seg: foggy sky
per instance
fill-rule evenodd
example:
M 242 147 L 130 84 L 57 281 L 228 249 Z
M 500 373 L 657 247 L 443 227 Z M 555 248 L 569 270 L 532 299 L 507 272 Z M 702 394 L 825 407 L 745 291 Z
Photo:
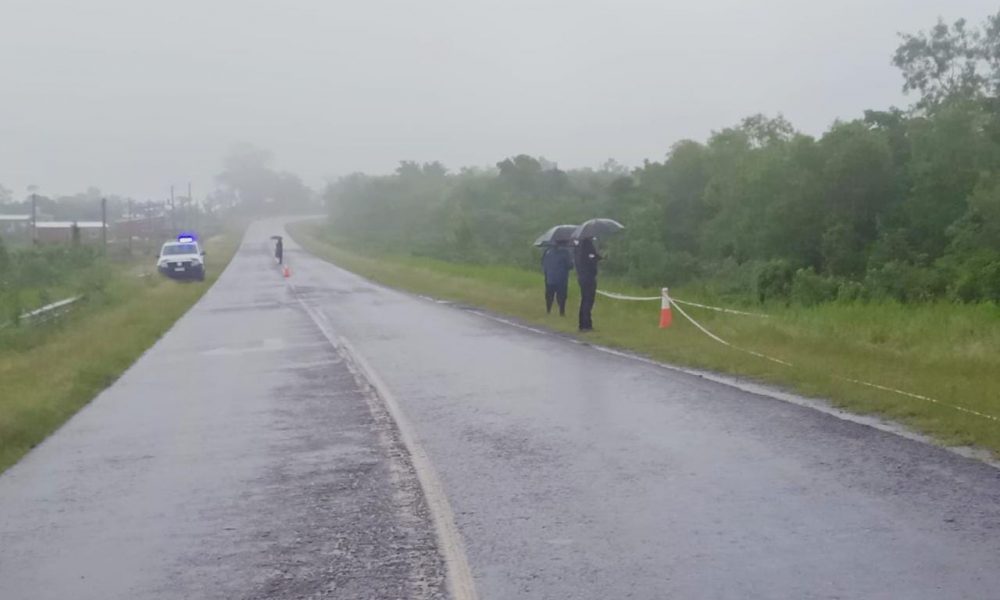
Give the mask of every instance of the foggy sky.
M 999 7 L 987 0 L 598 0 L 424 0 L 420 1 L 254 0 L 0 0 L 0 183 L 22 197 L 31 183 L 47 194 L 75 193 L 89 186 L 142 199 L 165 197 L 172 182 L 182 188 L 192 180 L 197 198 L 208 191 L 230 145 L 247 141 L 273 151 L 277 167 L 301 174 L 309 185 L 320 187 L 325 177 L 357 171 L 388 172 L 402 159 L 443 161 L 447 166 L 488 165 L 515 153 L 542 155 L 566 168 L 598 165 L 610 156 L 630 166 L 661 157 L 681 138 L 701 138 L 752 113 L 784 114 L 800 129 L 817 135 L 836 118 L 854 118 L 865 109 L 910 104 L 900 91 L 902 80 L 890 61 L 900 33 L 930 28 L 938 16 L 978 23 Z

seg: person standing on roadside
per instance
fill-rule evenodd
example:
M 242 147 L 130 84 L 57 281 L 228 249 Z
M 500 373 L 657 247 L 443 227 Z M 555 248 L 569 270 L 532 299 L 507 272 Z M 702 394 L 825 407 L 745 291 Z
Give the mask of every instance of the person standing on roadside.
M 557 243 L 546 248 L 542 256 L 541 264 L 545 280 L 545 300 L 547 313 L 551 314 L 553 299 L 557 300 L 560 315 L 565 317 L 565 308 L 568 292 L 568 281 L 569 273 L 573 268 L 574 259 L 570 249 L 562 243 Z
M 578 241 L 575 251 L 575 266 L 581 293 L 579 316 L 579 331 L 591 331 L 593 327 L 591 312 L 596 298 L 598 263 L 603 258 L 598 252 L 594 243 L 594 238 L 585 238 Z
M 282 237 L 278 236 L 275 245 L 275 257 L 278 264 L 283 264 L 283 241 Z

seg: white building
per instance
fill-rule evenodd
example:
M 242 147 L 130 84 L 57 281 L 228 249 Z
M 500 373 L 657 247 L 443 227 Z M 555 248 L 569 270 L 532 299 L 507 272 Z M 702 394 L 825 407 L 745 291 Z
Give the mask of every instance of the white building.
M 37 239 L 40 243 L 69 243 L 73 241 L 73 231 L 74 225 L 79 229 L 80 241 L 84 243 L 93 243 L 102 241 L 102 232 L 105 225 L 100 221 L 37 221 L 35 226 Z

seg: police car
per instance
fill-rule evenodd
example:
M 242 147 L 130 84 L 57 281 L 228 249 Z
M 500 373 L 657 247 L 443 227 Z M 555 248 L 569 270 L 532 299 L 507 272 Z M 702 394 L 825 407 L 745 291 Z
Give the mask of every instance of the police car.
M 176 241 L 166 242 L 162 247 L 157 262 L 157 269 L 163 275 L 177 279 L 195 279 L 203 282 L 205 277 L 204 252 L 201 248 L 196 238 L 192 235 L 183 235 L 178 237 Z

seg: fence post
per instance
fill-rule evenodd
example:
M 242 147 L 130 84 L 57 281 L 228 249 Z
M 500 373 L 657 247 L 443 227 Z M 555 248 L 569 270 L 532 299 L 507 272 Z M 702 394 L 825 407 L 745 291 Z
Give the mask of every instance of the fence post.
M 107 199 L 103 197 L 101 201 L 102 223 L 102 238 L 103 250 L 106 254 L 107 250 Z
M 128 253 L 130 257 L 132 254 L 132 240 L 134 232 L 133 229 L 132 208 L 133 202 L 131 198 L 127 200 L 127 223 L 128 245 Z
M 36 246 L 38 242 L 37 229 L 37 194 L 33 192 L 31 196 L 31 208 L 32 212 L 31 215 L 32 237 L 32 244 Z

